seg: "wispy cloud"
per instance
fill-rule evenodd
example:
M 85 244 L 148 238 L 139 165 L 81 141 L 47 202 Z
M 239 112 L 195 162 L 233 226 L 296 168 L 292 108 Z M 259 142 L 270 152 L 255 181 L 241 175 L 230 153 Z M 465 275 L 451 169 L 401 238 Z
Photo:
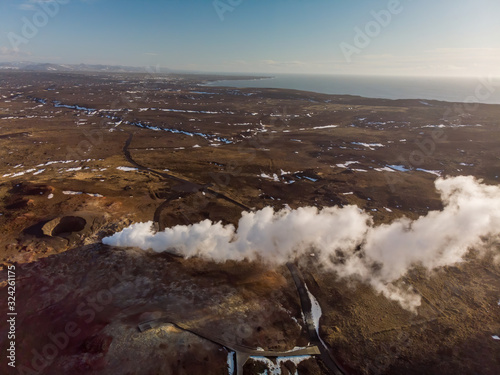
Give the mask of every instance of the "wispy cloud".
M 306 63 L 301 61 L 284 61 L 266 60 L 262 60 L 262 63 L 266 65 L 283 67 L 298 66 L 302 66 L 306 65 Z
M 0 56 L 4 57 L 20 57 L 31 56 L 31 53 L 24 51 L 16 50 L 1 46 L 0 49 Z
M 57 0 L 28 0 L 29 3 L 36 4 L 47 3 L 54 2 Z
M 19 5 L 18 7 L 20 10 L 31 11 L 35 11 L 39 8 L 36 6 L 45 3 L 50 3 L 56 1 L 54 0 L 28 0 L 28 1 Z
M 27 0 L 27 1 L 23 3 L 18 5 L 18 9 L 28 11 L 35 11 L 39 9 L 37 6 L 38 5 L 46 3 L 53 3 L 57 1 L 58 0 Z M 79 0 L 80 2 L 85 3 L 93 3 L 99 0 Z
M 351 69 L 363 69 L 361 68 L 384 71 L 392 71 L 392 73 L 411 74 L 448 75 L 466 75 L 470 76 L 483 75 L 487 72 L 491 75 L 500 75 L 500 48 L 439 48 L 423 51 L 417 54 L 404 55 L 386 54 L 377 54 L 360 56 L 360 59 L 355 63 L 351 64 Z
M 428 76 L 463 76 L 474 77 L 486 75 L 500 77 L 500 48 L 436 48 L 407 54 L 397 53 L 364 54 L 350 64 L 340 57 L 331 55 L 329 59 L 319 60 L 285 60 L 273 59 L 251 60 L 224 60 L 219 66 L 211 68 L 223 69 L 227 71 L 251 71 L 257 73 L 304 73 L 345 74 L 379 75 Z
M 23 3 L 25 4 L 21 4 L 17 7 L 21 10 L 30 11 L 35 11 L 37 9 L 35 5 L 33 4 L 27 3 Z

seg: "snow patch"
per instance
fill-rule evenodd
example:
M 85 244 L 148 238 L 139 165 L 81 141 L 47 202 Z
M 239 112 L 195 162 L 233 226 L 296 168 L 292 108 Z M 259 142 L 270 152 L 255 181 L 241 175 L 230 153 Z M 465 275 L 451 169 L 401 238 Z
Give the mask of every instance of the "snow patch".
M 253 360 L 264 363 L 268 367 L 269 371 L 267 371 L 263 374 L 270 375 L 281 375 L 281 365 L 288 361 L 293 362 L 296 366 L 302 362 L 302 361 L 307 360 L 312 357 L 308 355 L 303 356 L 280 357 L 276 357 L 276 363 L 268 358 L 267 357 L 251 356 Z M 297 371 L 294 373 L 297 374 Z
M 389 168 L 402 172 L 406 172 L 410 171 L 410 170 L 404 167 L 405 166 L 395 165 L 388 165 Z
M 375 171 L 384 172 L 395 172 L 395 170 L 388 167 L 384 167 L 382 168 L 374 168 Z
M 318 301 L 316 299 L 309 290 L 307 286 L 305 284 L 305 288 L 308 294 L 309 298 L 311 302 L 311 311 L 312 317 L 316 331 L 319 338 L 319 322 L 322 315 L 322 311 Z
M 415 170 L 427 173 L 433 174 L 439 177 L 440 177 L 442 173 L 441 171 L 433 170 L 428 170 L 420 168 L 418 168 Z
M 371 143 L 355 142 L 351 142 L 351 144 L 356 145 L 362 146 L 369 149 L 370 150 L 375 150 L 375 147 L 384 147 L 384 145 L 380 143 Z
M 227 360 L 228 374 L 231 375 L 235 374 L 235 353 L 229 350 Z
M 63 191 L 63 194 L 68 195 L 79 195 L 83 194 L 83 192 L 67 191 Z
M 261 173 L 260 177 L 272 180 L 276 182 L 278 182 L 280 181 L 278 176 L 275 172 L 272 176 L 265 173 Z
M 357 161 L 348 161 L 342 164 L 336 164 L 337 167 L 342 168 L 349 168 L 350 165 L 360 163 Z
M 138 168 L 126 167 L 117 167 L 116 169 L 123 171 L 138 171 Z
M 318 129 L 322 129 L 335 128 L 339 126 L 337 125 L 328 125 L 324 126 L 320 126 L 314 127 L 312 129 L 316 130 Z

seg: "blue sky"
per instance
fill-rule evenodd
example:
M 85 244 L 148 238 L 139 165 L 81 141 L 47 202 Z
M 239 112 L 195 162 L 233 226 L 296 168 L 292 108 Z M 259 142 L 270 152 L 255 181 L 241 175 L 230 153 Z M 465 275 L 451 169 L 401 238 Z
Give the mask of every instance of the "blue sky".
M 26 61 L 64 63 L 96 63 L 138 66 L 157 65 L 173 69 L 222 72 L 356 74 L 406 75 L 500 76 L 500 0 L 355 0 L 133 0 L 1 0 L 0 5 L 0 61 Z M 380 19 L 374 13 L 382 14 Z

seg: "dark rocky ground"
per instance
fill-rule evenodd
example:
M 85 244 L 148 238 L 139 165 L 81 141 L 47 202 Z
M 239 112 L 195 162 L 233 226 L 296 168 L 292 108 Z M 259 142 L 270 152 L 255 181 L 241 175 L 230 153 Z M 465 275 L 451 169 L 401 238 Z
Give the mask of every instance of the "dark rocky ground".
M 198 86 L 201 77 L 99 74 L 2 73 L 0 92 L 0 211 L 2 280 L 7 279 L 6 264 L 15 263 L 17 270 L 17 363 L 32 368 L 33 350 L 42 351 L 50 341 L 50 334 L 63 332 L 68 322 L 74 322 L 79 330 L 39 374 L 227 374 L 227 350 L 171 324 L 140 334 L 137 323 L 164 316 L 187 325 L 206 335 L 216 334 L 252 347 L 281 350 L 307 345 L 297 293 L 286 267 L 274 269 L 256 263 L 216 263 L 130 249 L 116 249 L 101 245 L 99 240 L 134 222 L 152 220 L 156 212 L 165 226 L 194 223 L 206 218 L 236 224 L 243 208 L 355 205 L 370 212 L 378 224 L 406 215 L 413 218 L 442 207 L 433 184 L 438 175 L 473 175 L 495 185 L 500 174 L 500 105 L 469 106 L 435 101 L 370 99 L 274 89 L 236 89 Z M 491 258 L 479 258 L 473 251 L 470 261 L 429 274 L 416 268 L 405 278 L 425 299 L 415 316 L 357 281 L 339 280 L 311 258 L 297 260 L 309 287 L 323 308 L 320 335 L 349 374 L 497 374 L 500 369 L 500 342 L 491 338 L 500 332 L 500 266 Z M 298 365 L 298 374 L 324 374 L 323 364 L 311 359 Z M 132 133 L 129 153 L 137 163 L 170 176 L 138 170 L 127 160 L 122 149 Z M 251 361 L 244 367 L 247 374 L 263 372 L 264 363 Z M 1 282 L 2 312 L 6 308 L 6 281 Z M 5 324 L 0 331 L 2 353 L 7 348 Z M 281 365 L 282 374 L 295 373 L 295 364 Z M 387 165 L 403 166 L 408 172 L 387 172 Z M 492 243 L 491 252 L 498 255 L 498 244 Z

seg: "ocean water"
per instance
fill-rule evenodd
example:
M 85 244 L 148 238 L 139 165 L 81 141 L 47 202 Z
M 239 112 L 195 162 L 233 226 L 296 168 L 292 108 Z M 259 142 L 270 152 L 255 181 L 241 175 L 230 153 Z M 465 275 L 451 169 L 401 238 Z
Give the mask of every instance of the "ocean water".
M 353 95 L 371 98 L 438 100 L 452 102 L 475 102 L 493 104 L 500 104 L 500 78 L 489 79 L 485 78 L 447 78 L 425 77 L 396 77 L 313 75 L 303 75 L 279 74 L 267 79 L 245 80 L 222 80 L 209 83 L 208 86 L 224 86 L 240 88 L 248 87 L 253 88 L 278 88 L 302 90 L 328 94 Z

